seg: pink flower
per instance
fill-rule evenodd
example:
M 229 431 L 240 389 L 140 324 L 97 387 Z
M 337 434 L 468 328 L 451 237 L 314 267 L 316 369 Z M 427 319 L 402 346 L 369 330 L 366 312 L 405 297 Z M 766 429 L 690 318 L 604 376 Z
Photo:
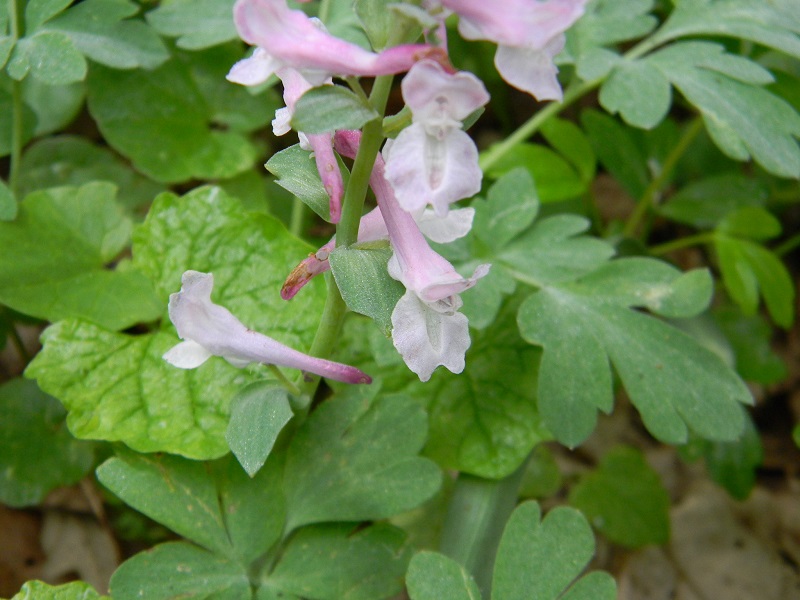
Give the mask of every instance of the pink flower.
M 257 74 L 263 80 L 280 67 L 287 66 L 300 70 L 306 79 L 314 85 L 319 85 L 332 75 L 347 76 L 373 76 L 405 72 L 428 50 L 429 46 L 407 45 L 393 47 L 377 54 L 329 34 L 302 11 L 289 9 L 285 0 L 238 0 L 234 6 L 234 21 L 240 36 L 243 40 L 262 49 L 256 61 L 234 66 L 234 70 Z
M 470 279 L 462 277 L 447 260 L 431 249 L 411 215 L 400 207 L 383 172 L 383 161 L 378 156 L 371 178 L 371 183 L 384 219 L 394 253 L 388 264 L 389 275 L 405 284 L 406 293 L 397 303 L 391 317 L 393 327 L 392 334 L 393 343 L 410 369 L 418 375 L 421 381 L 426 381 L 440 364 L 456 374 L 464 370 L 465 354 L 470 344 L 468 319 L 458 311 L 462 304 L 459 294 L 473 286 L 479 279 L 487 274 L 490 266 L 486 264 L 478 266 Z
M 236 367 L 242 367 L 253 362 L 280 365 L 303 370 L 346 383 L 371 383 L 371 377 L 353 367 L 306 355 L 267 336 L 249 329 L 244 325 L 227 309 L 212 302 L 213 275 L 187 270 L 183 275 L 181 292 L 170 295 L 169 306 L 169 316 L 183 341 L 162 355 L 165 360 L 178 368 L 189 369 L 198 367 L 212 356 L 220 356 Z
M 561 100 L 563 95 L 556 77 L 558 70 L 553 63 L 554 57 L 564 48 L 564 33 L 583 13 L 587 0 L 501 0 L 493 2 L 482 0 L 441 0 L 441 4 L 457 13 L 459 17 L 459 31 L 464 38 L 489 40 L 498 44 L 495 64 L 500 74 L 508 83 L 531 94 L 539 100 Z
M 384 153 L 387 177 L 401 206 L 408 211 L 419 211 L 430 203 L 438 216 L 446 216 L 450 203 L 472 196 L 480 190 L 482 173 L 478 165 L 478 152 L 473 141 L 462 129 L 461 121 L 489 101 L 489 95 L 482 83 L 472 74 L 464 72 L 448 73 L 438 62 L 423 60 L 414 65 L 402 82 L 403 97 L 412 112 L 412 125 L 403 130 L 393 142 L 387 143 Z

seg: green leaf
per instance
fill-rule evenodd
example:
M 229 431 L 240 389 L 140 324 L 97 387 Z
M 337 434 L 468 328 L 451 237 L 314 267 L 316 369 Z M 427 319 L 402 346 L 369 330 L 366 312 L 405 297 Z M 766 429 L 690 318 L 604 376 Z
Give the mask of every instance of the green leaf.
M 659 213 L 673 220 L 700 228 L 708 228 L 716 226 L 727 215 L 737 209 L 748 206 L 761 206 L 767 201 L 768 193 L 762 183 L 752 178 L 736 173 L 725 173 L 697 180 L 682 188 L 669 199 L 667 203 L 658 208 Z
M 314 160 L 310 153 L 300 148 L 299 143 L 273 155 L 265 165 L 266 169 L 278 178 L 276 183 L 300 199 L 318 215 L 326 221 L 330 221 L 330 199 L 322 183 Z M 343 175 L 347 176 L 347 169 L 342 169 Z M 340 170 L 344 166 L 340 163 Z
M 154 10 L 147 13 L 147 21 L 161 34 L 168 37 L 177 37 L 177 46 L 189 50 L 198 50 L 233 40 L 238 37 L 233 21 L 233 0 L 174 0 L 170 3 L 160 5 Z
M 750 241 L 731 237 L 718 230 L 714 238 L 714 242 L 725 287 L 734 301 L 740 305 L 745 314 L 754 314 L 758 307 L 760 290 L 772 319 L 780 326 L 788 329 L 794 321 L 794 307 L 795 289 L 791 276 L 783 263 L 774 253 L 760 245 Z
M 397 26 L 396 20 L 398 16 L 397 12 L 390 10 L 387 4 L 384 0 L 355 0 L 354 5 L 354 10 L 371 43 L 372 47 L 377 50 L 381 50 L 387 46 L 391 31 Z
M 746 59 L 725 55 L 726 62 L 720 62 L 714 51 L 721 49 L 718 45 L 705 42 L 682 42 L 658 51 L 648 57 L 647 62 L 655 66 L 702 114 L 709 134 L 720 149 L 728 156 L 740 161 L 752 158 L 768 171 L 778 176 L 793 177 L 800 175 L 800 148 L 795 138 L 800 137 L 800 115 L 786 102 L 763 88 L 752 84 L 757 77 L 751 68 L 742 67 L 740 61 L 750 64 Z
M 214 458 L 226 453 L 229 448 L 224 438 L 231 398 L 240 387 L 259 378 L 258 369 L 240 370 L 215 357 L 198 369 L 185 371 L 174 368 L 160 357 L 179 340 L 175 334 L 161 333 L 132 336 L 115 334 L 87 324 L 71 321 L 51 327 L 44 335 L 45 347 L 29 367 L 28 376 L 37 378 L 42 388 L 60 399 L 71 412 L 67 423 L 77 436 L 122 441 L 142 452 L 167 451 L 194 458 Z M 309 247 L 289 235 L 279 222 L 263 214 L 243 212 L 239 203 L 216 188 L 199 188 L 181 198 L 165 193 L 154 204 L 145 223 L 134 234 L 134 264 L 153 281 L 158 297 L 165 307 L 169 294 L 179 289 L 181 274 L 189 268 L 215 273 L 214 298 L 250 326 L 302 351 L 309 347 L 316 329 L 316 321 L 305 317 L 322 313 L 321 287 L 315 282 L 291 303 L 262 301 L 270 293 L 277 295 L 285 275 L 297 258 L 307 253 Z
M 423 551 L 416 554 L 411 560 L 406 578 L 409 595 L 412 600 L 481 600 L 481 595 L 479 589 L 470 575 L 455 561 L 439 553 L 427 551 Z
M 22 83 L 22 91 L 23 101 L 27 110 L 32 110 L 36 118 L 36 124 L 32 134 L 36 136 L 43 136 L 66 128 L 77 116 L 84 106 L 85 94 L 85 87 L 83 83 L 79 82 L 66 85 L 49 85 L 34 77 L 24 79 Z M 67 183 L 61 181 L 59 185 Z
M 280 472 L 274 464 L 263 469 L 251 480 L 233 459 L 227 458 L 209 465 L 169 455 L 143 455 L 124 450 L 97 468 L 97 475 L 102 484 L 135 509 L 209 550 L 245 565 L 272 546 L 280 536 L 283 524 L 283 498 L 278 491 Z
M 186 598 L 212 598 L 216 600 L 243 600 L 251 597 L 251 586 L 245 567 L 186 542 L 168 542 L 138 554 L 124 562 L 112 576 L 110 586 L 114 600 L 132 600 L 142 598 L 150 600 L 174 600 Z
M 0 180 L 0 221 L 12 221 L 16 218 L 18 211 L 18 205 L 15 197 L 6 183 Z
M 132 69 L 136 68 L 153 69 L 165 62 L 169 57 L 166 47 L 156 33 L 141 20 L 125 18 L 135 15 L 139 10 L 139 6 L 127 0 L 83 0 L 46 24 L 44 30 L 59 32 L 68 36 L 80 52 L 95 62 L 118 69 Z
M 712 479 L 727 490 L 733 498 L 743 501 L 748 497 L 756 482 L 757 468 L 761 466 L 764 456 L 759 434 L 751 418 L 748 414 L 745 419 L 745 428 L 742 437 L 738 440 L 730 442 L 714 442 L 698 439 L 690 443 L 687 449 L 681 449 L 681 454 L 701 455 L 705 458 L 706 466 Z
M 427 431 L 425 411 L 404 396 L 385 396 L 370 404 L 355 395 L 336 397 L 320 406 L 297 432 L 290 445 L 286 461 L 284 481 L 289 512 L 287 531 L 305 524 L 336 520 L 357 521 L 384 518 L 418 506 L 437 491 L 441 482 L 440 470 L 429 460 L 416 456 L 424 443 Z
M 62 12 L 71 4 L 71 0 L 29 0 L 25 9 L 25 26 L 28 31 L 32 31 L 38 29 L 42 24 L 58 15 Z
M 390 277 L 387 271 L 387 263 L 392 255 L 392 249 L 385 244 L 374 247 L 356 246 L 344 248 L 336 248 L 328 257 L 336 283 L 345 302 L 350 310 L 368 316 L 374 320 L 387 337 L 391 334 L 392 328 L 391 316 L 396 304 L 405 292 L 404 285 Z
M 800 40 L 796 34 L 800 28 L 800 21 L 794 8 L 789 2 L 784 3 L 785 8 L 781 8 L 779 3 L 754 3 L 747 0 L 695 0 L 688 2 L 680 2 L 665 23 L 653 37 L 653 42 L 660 45 L 669 40 L 687 36 L 700 35 L 727 36 L 751 41 L 786 53 L 800 58 Z
M 4 249 L 4 260 L 0 265 L 0 302 L 23 313 L 52 321 L 70 317 L 83 318 L 111 329 L 120 329 L 155 319 L 162 309 L 153 293 L 152 286 L 142 274 L 132 269 L 106 270 L 105 265 L 115 259 L 128 243 L 132 224 L 114 199 L 115 189 L 111 184 L 95 182 L 78 188 L 68 187 L 56 188 L 31 194 L 21 203 L 18 218 L 12 223 L 0 223 L 0 244 Z
M 590 183 L 594 180 L 596 169 L 596 158 L 589 140 L 579 126 L 572 122 L 564 119 L 550 118 L 543 123 L 540 132 L 550 145 L 554 148 L 574 166 L 582 181 Z
M 352 92 L 341 86 L 329 85 L 313 88 L 304 93 L 297 102 L 292 116 L 291 123 L 293 129 L 308 134 L 316 134 L 330 132 L 341 129 L 359 129 L 366 123 L 379 117 L 378 113 Z
M 763 208 L 756 206 L 746 206 L 733 211 L 725 216 L 716 227 L 718 231 L 729 236 L 740 237 L 757 241 L 764 241 L 778 236 L 781 232 L 781 223 L 776 217 Z
M 228 421 L 230 400 L 237 389 L 258 377 L 254 374 L 240 371 L 219 360 L 213 360 L 197 370 L 179 371 L 164 361 L 161 356 L 178 341 L 174 335 L 162 333 L 135 336 L 113 333 L 90 324 L 66 319 L 47 329 L 42 337 L 44 348 L 26 370 L 26 376 L 37 380 L 43 390 L 57 397 L 69 412 L 67 422 L 71 432 L 78 438 L 120 441 L 141 452 L 167 451 L 198 459 L 219 457 L 229 451 L 224 436 Z
M 231 417 L 226 434 L 226 439 L 232 451 L 249 476 L 253 477 L 265 463 L 279 434 L 293 416 L 286 389 L 276 386 L 273 382 L 256 382 L 240 390 L 234 397 L 231 403 Z
M 558 492 L 563 483 L 562 474 L 554 456 L 547 446 L 539 445 L 534 450 L 527 464 L 520 486 L 519 496 L 523 498 L 544 498 L 552 496 Z
M 571 280 L 596 269 L 607 262 L 614 253 L 614 249 L 606 242 L 596 238 L 582 235 L 590 226 L 590 222 L 585 218 L 571 214 L 560 214 L 540 220 L 525 234 L 515 240 L 501 251 L 497 258 L 512 276 L 523 282 L 539 286 L 555 282 Z
M 591 54 L 596 52 L 598 46 L 609 46 L 625 41 L 639 38 L 644 36 L 656 26 L 657 22 L 656 18 L 648 13 L 653 9 L 654 0 L 597 0 L 590 3 L 585 14 L 570 31 L 570 46 L 575 45 L 580 49 L 579 54 Z
M 521 143 L 491 166 L 485 175 L 496 180 L 505 174 L 518 167 L 524 167 L 529 171 L 534 180 L 538 197 L 542 203 L 554 202 L 574 198 L 584 193 L 587 189 L 587 184 L 581 180 L 572 165 L 559 154 L 544 146 L 528 143 Z
M 486 203 L 477 203 L 474 225 L 474 234 L 495 251 L 505 246 L 515 237 L 530 226 L 539 211 L 539 201 L 533 179 L 526 169 L 518 167 L 507 172 L 491 186 L 488 193 Z
M 364 529 L 355 529 L 351 524 L 331 524 L 303 528 L 291 539 L 274 570 L 269 576 L 266 583 L 268 587 L 305 598 L 313 598 L 323 600 L 371 600 L 395 596 L 403 590 L 403 577 L 409 558 L 409 551 L 403 547 L 405 535 L 402 531 L 386 524 L 376 524 Z
M 634 405 L 638 408 L 647 427 L 655 437 L 669 443 L 680 443 L 686 441 L 689 428 L 709 439 L 730 440 L 739 436 L 743 423 L 740 403 L 751 403 L 750 393 L 741 380 L 714 354 L 678 330 L 652 317 L 629 309 L 633 307 L 646 307 L 659 314 L 672 317 L 688 317 L 703 310 L 711 296 L 710 278 L 707 272 L 682 273 L 667 265 L 651 259 L 630 258 L 614 261 L 574 283 L 544 288 L 530 296 L 520 307 L 518 321 L 522 336 L 530 342 L 545 347 L 539 374 L 539 408 L 546 425 L 562 443 L 573 446 L 584 440 L 594 428 L 597 408 L 609 413 L 612 407 L 611 363 L 619 375 Z
M 605 168 L 628 192 L 634 198 L 641 198 L 649 182 L 648 168 L 642 151 L 638 148 L 629 131 L 613 118 L 596 110 L 591 109 L 581 112 L 581 123 L 600 162 Z
M 21 379 L 13 379 L 0 386 L 0 412 L 4 416 L 0 422 L 0 436 L 4 441 L 0 448 L 0 502 L 13 507 L 35 505 L 42 501 L 47 493 L 58 486 L 75 484 L 90 470 L 94 461 L 93 445 L 75 440 L 67 431 L 64 424 L 66 413 L 56 400 L 40 391 L 35 383 Z
M 610 75 L 603 83 L 599 96 L 600 103 L 611 114 L 619 113 L 625 122 L 635 127 L 651 129 L 663 120 L 669 111 L 672 101 L 670 82 L 658 71 L 643 61 L 622 61 L 615 66 Z
M 647 463 L 640 451 L 624 446 L 616 446 L 605 455 L 596 469 L 583 475 L 570 492 L 569 501 L 585 515 L 594 526 L 613 542 L 635 548 L 650 544 L 665 544 L 669 539 L 669 514 L 670 498 L 658 475 Z
M 22 80 L 29 74 L 43 82 L 50 85 L 61 85 L 81 81 L 85 78 L 87 70 L 87 63 L 83 56 L 74 45 L 69 37 L 59 32 L 40 32 L 32 36 L 20 39 L 14 48 L 8 63 L 7 70 L 9 75 L 16 80 Z
M 247 86 L 235 85 L 225 79 L 231 67 L 241 56 L 241 43 L 231 43 L 201 51 L 179 53 L 178 57 L 187 67 L 196 86 L 209 108 L 212 122 L 220 127 L 226 127 L 236 132 L 250 132 L 262 128 L 270 123 L 275 111 L 284 105 L 283 100 L 273 87 L 256 94 Z
M 575 581 L 594 554 L 595 546 L 593 535 L 585 518 L 576 510 L 566 507 L 554 508 L 540 523 L 540 509 L 536 502 L 524 502 L 513 512 L 507 524 L 498 549 L 492 587 L 492 598 L 499 600 L 555 600 L 559 598 L 581 598 L 577 593 L 585 585 Z M 605 583 L 595 588 L 594 600 L 611 600 L 617 597 L 615 586 Z M 563 593 L 572 585 L 577 589 Z M 599 577 L 591 574 L 585 577 Z
M 39 140 L 27 148 L 20 163 L 19 185 L 22 197 L 36 190 L 64 185 L 81 185 L 98 180 L 110 182 L 116 185 L 119 190 L 117 200 L 125 207 L 131 209 L 150 203 L 156 195 L 165 190 L 162 186 L 138 174 L 109 150 L 77 136 L 64 135 Z
M 772 329 L 763 317 L 757 314 L 745 317 L 739 310 L 731 307 L 717 309 L 713 314 L 716 321 L 733 348 L 737 372 L 747 381 L 753 381 L 767 385 L 777 383 L 786 378 L 787 374 L 787 366 L 783 359 L 772 350 L 770 343 L 773 333 Z
M 178 182 L 193 178 L 202 179 L 228 178 L 247 170 L 256 160 L 255 147 L 239 132 L 216 130 L 213 126 L 214 111 L 205 101 L 187 65 L 177 59 L 173 59 L 153 71 L 119 71 L 93 65 L 88 78 L 88 108 L 106 139 L 112 147 L 132 160 L 135 167 L 153 179 L 163 182 Z
M 24 584 L 20 590 L 11 600 L 96 600 L 107 599 L 107 596 L 102 596 L 95 591 L 90 584 L 80 581 L 76 581 L 56 586 L 52 586 L 41 581 L 29 581 Z

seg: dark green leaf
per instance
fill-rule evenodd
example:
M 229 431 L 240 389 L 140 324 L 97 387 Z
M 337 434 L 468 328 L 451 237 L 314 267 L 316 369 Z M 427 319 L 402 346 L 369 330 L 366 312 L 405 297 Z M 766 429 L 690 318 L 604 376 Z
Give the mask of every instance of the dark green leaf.
M 283 523 L 283 500 L 278 488 L 280 471 L 273 466 L 262 469 L 255 478 L 250 479 L 233 459 L 227 458 L 210 466 L 202 463 L 168 455 L 144 455 L 123 451 L 97 468 L 98 478 L 104 485 L 128 504 L 144 514 L 211 551 L 246 564 L 268 549 L 280 536 Z
M 118 201 L 127 208 L 131 209 L 150 203 L 156 195 L 164 191 L 164 187 L 138 174 L 109 150 L 95 145 L 83 138 L 65 135 L 41 139 L 27 148 L 21 161 L 19 183 L 22 196 L 39 189 L 49 188 L 65 185 L 80 185 L 98 180 L 110 182 L 118 187 Z
M 520 505 L 512 514 L 506 526 L 497 555 L 492 588 L 492 598 L 498 600 L 555 600 L 559 598 L 581 598 L 581 595 L 571 596 L 571 590 L 564 593 L 572 584 L 580 591 L 583 586 L 580 581 L 573 583 L 594 555 L 595 544 L 591 529 L 583 516 L 576 510 L 566 507 L 554 508 L 540 523 L 540 509 L 536 502 L 527 502 Z M 612 580 L 596 587 L 592 600 L 611 600 L 616 597 L 616 590 Z M 591 574 L 586 577 L 599 577 Z
M 254 383 L 240 390 L 233 398 L 231 404 L 231 417 L 226 434 L 226 439 L 232 451 L 246 472 L 252 477 L 259 471 L 266 461 L 280 432 L 293 416 L 286 389 L 277 386 L 271 381 Z
M 93 65 L 88 78 L 88 101 L 90 111 L 109 144 L 122 154 L 130 158 L 138 169 L 157 181 L 168 182 L 184 181 L 193 178 L 210 179 L 231 177 L 248 169 L 256 159 L 255 149 L 245 137 L 234 131 L 218 131 L 212 125 L 214 113 L 204 100 L 187 66 L 176 58 L 152 71 L 119 71 Z
M 133 600 L 144 598 L 151 600 L 175 600 L 189 598 L 204 598 L 218 600 L 245 600 L 251 597 L 251 585 L 244 567 L 186 542 L 169 542 L 140 553 L 129 559 L 119 567 L 112 577 L 110 585 L 114 600 Z
M 36 137 L 52 133 L 65 128 L 74 120 L 83 107 L 85 98 L 85 85 L 81 82 L 64 85 L 49 85 L 34 77 L 24 79 L 22 83 L 22 94 L 26 109 L 32 110 L 36 117 L 36 125 L 33 132 Z M 63 185 L 68 182 L 62 182 L 58 185 Z
M 572 122 L 563 119 L 551 118 L 543 123 L 540 131 L 549 144 L 565 157 L 576 169 L 582 181 L 589 183 L 594 180 L 596 169 L 596 157 L 589 140 L 579 126 Z
M 665 544 L 669 538 L 669 514 L 670 498 L 658 475 L 647 463 L 641 453 L 633 448 L 618 446 L 605 455 L 597 469 L 584 475 L 570 492 L 569 501 L 584 514 L 595 527 L 615 543 L 634 548 L 650 544 Z
M 3 440 L 0 450 L 0 502 L 12 506 L 25 506 L 38 504 L 55 487 L 76 483 L 91 469 L 94 459 L 93 445 L 75 440 L 66 429 L 65 422 L 66 412 L 56 400 L 40 391 L 35 383 L 21 379 L 13 379 L 0 386 L 0 436 Z
M 494 183 L 489 190 L 486 203 L 476 203 L 475 208 L 474 233 L 495 251 L 503 247 L 521 232 L 528 228 L 535 218 L 539 209 L 539 202 L 532 177 L 526 169 L 519 167 L 509 171 Z
M 481 595 L 479 589 L 470 575 L 455 561 L 439 553 L 424 551 L 415 555 L 411 560 L 406 578 L 409 596 L 413 600 L 481 600 Z
M 288 451 L 284 480 L 289 511 L 287 529 L 292 529 L 305 524 L 336 520 L 357 521 L 383 518 L 418 506 L 437 491 L 441 482 L 440 472 L 432 462 L 416 455 L 423 446 L 427 432 L 425 411 L 407 398 L 400 396 L 385 396 L 371 404 L 354 395 L 335 397 L 318 408 L 295 435 Z
M 15 197 L 4 181 L 0 180 L 0 221 L 12 221 L 16 218 L 18 211 L 18 205 Z
M 673 220 L 700 228 L 708 228 L 716 226 L 724 217 L 734 210 L 747 206 L 762 206 L 765 202 L 769 194 L 760 181 L 735 173 L 726 173 L 694 181 L 674 194 L 669 201 L 658 209 L 661 214 Z
M 238 37 L 233 21 L 232 12 L 234 0 L 174 0 L 167 4 L 163 4 L 147 14 L 147 20 L 162 36 L 177 37 L 177 47 L 193 50 L 202 49 L 236 39 Z
M 572 165 L 559 154 L 544 146 L 528 143 L 524 143 L 516 145 L 513 150 L 494 163 L 486 173 L 488 177 L 496 179 L 518 167 L 524 167 L 529 171 L 533 178 L 539 200 L 543 203 L 560 201 L 573 198 L 582 194 L 587 190 L 587 184 L 581 180 Z
M 29 0 L 25 9 L 25 26 L 28 31 L 32 31 L 38 28 L 44 23 L 59 14 L 71 4 L 72 0 Z
M 404 546 L 405 534 L 400 530 L 385 524 L 377 524 L 364 529 L 356 529 L 350 524 L 334 524 L 307 527 L 302 529 L 293 537 L 283 553 L 280 561 L 267 579 L 267 586 L 305 598 L 313 598 L 321 600 L 372 600 L 391 597 L 401 592 L 403 587 L 403 577 L 410 553 Z
M 738 310 L 730 307 L 718 309 L 714 313 L 714 318 L 733 348 L 737 370 L 743 379 L 764 384 L 774 384 L 784 379 L 787 375 L 787 366 L 782 358 L 773 351 L 770 346 L 773 331 L 764 318 L 759 315 L 745 316 Z
M 150 283 L 140 272 L 129 268 L 112 271 L 105 268 L 128 244 L 132 224 L 114 199 L 115 189 L 111 184 L 96 182 L 78 188 L 68 187 L 56 188 L 31 194 L 21 203 L 19 217 L 12 223 L 0 223 L 0 244 L 4 249 L 4 260 L 0 265 L 0 302 L 24 313 L 52 321 L 70 317 L 82 318 L 111 329 L 120 329 L 155 319 L 162 311 Z
M 107 66 L 120 69 L 131 69 L 136 68 L 153 69 L 167 60 L 169 55 L 165 46 L 156 33 L 141 20 L 125 18 L 135 15 L 139 10 L 139 6 L 127 0 L 84 0 L 44 25 L 47 31 L 61 32 L 69 37 L 80 52 L 94 61 Z
M 528 462 L 520 487 L 519 496 L 525 498 L 543 498 L 552 496 L 559 490 L 562 484 L 562 477 L 559 467 L 553 454 L 546 445 L 539 445 L 534 450 Z
M 648 13 L 653 9 L 654 0 L 597 0 L 590 3 L 586 15 L 578 21 L 570 32 L 571 44 L 578 46 L 582 53 L 590 54 L 596 51 L 598 46 L 609 46 L 621 42 L 642 37 L 652 30 L 657 23 L 656 18 Z
M 592 146 L 600 162 L 611 175 L 621 183 L 633 198 L 640 198 L 649 183 L 649 178 L 646 158 L 636 144 L 628 131 L 615 119 L 605 114 L 589 108 L 581 113 L 581 123 L 586 131 Z
M 387 271 L 387 263 L 392 255 L 392 250 L 385 243 L 374 247 L 356 246 L 345 248 L 336 248 L 329 256 L 330 265 L 338 288 L 349 309 L 372 318 L 388 337 L 392 330 L 391 316 L 396 304 L 405 292 L 404 285 L 390 277 Z
M 781 223 L 777 218 L 763 208 L 756 206 L 748 206 L 739 208 L 725 216 L 717 226 L 717 230 L 726 235 L 744 238 L 757 241 L 767 240 L 778 236 L 781 232 Z
M 359 129 L 366 123 L 378 118 L 378 114 L 362 100 L 352 92 L 340 86 L 325 85 L 310 90 L 303 94 L 296 104 L 291 121 L 292 128 L 296 131 L 301 131 L 308 134 L 331 132 L 340 129 Z

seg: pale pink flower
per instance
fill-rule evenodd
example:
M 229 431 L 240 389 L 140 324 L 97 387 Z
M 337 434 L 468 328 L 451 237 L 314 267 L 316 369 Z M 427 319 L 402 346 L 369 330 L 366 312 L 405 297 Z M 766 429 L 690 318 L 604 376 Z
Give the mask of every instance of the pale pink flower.
M 438 62 L 423 60 L 416 64 L 404 78 L 401 87 L 404 100 L 412 112 L 412 124 L 401 132 L 395 140 L 387 143 L 384 153 L 386 164 L 386 176 L 400 205 L 407 211 L 419 211 L 429 204 L 433 206 L 437 215 L 446 216 L 450 204 L 473 195 L 480 190 L 482 173 L 478 165 L 478 152 L 473 141 L 462 129 L 461 121 L 489 101 L 489 95 L 482 83 L 474 75 L 464 72 L 448 73 Z
M 164 360 L 179 368 L 189 369 L 198 367 L 212 356 L 220 356 L 236 367 L 242 367 L 254 362 L 291 367 L 347 383 L 371 383 L 371 377 L 353 367 L 306 355 L 267 336 L 249 329 L 227 309 L 212 302 L 213 275 L 188 270 L 183 274 L 181 291 L 170 296 L 168 313 L 182 341 L 163 355 Z
M 494 63 L 502 77 L 513 86 L 529 93 L 540 100 L 561 100 L 563 95 L 556 77 L 558 71 L 553 62 L 554 57 L 564 48 L 564 32 L 579 19 L 588 0 L 498 0 L 492 3 L 481 0 L 440 0 L 442 5 L 452 10 L 459 15 L 459 31 L 464 38 L 489 40 L 499 45 Z
M 257 60 L 233 68 L 258 74 L 262 81 L 280 67 L 290 67 L 300 70 L 306 79 L 317 86 L 331 76 L 372 76 L 401 73 L 406 71 L 431 48 L 423 45 L 405 45 L 389 48 L 379 53 L 370 52 L 356 45 L 331 35 L 301 11 L 288 8 L 285 0 L 238 0 L 234 6 L 234 21 L 240 36 L 243 40 L 261 49 Z

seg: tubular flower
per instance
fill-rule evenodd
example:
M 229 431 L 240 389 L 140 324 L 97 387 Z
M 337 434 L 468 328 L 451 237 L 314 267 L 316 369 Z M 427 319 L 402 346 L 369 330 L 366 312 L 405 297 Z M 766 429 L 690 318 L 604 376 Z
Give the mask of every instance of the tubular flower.
M 383 161 L 378 157 L 370 180 L 384 219 L 394 253 L 388 264 L 389 274 L 405 285 L 406 293 L 398 302 L 391 316 L 393 343 L 410 369 L 418 375 L 421 381 L 426 381 L 440 364 L 456 374 L 464 370 L 465 354 L 470 344 L 468 319 L 458 311 L 462 304 L 459 294 L 473 286 L 479 279 L 487 274 L 490 264 L 479 265 L 470 278 L 461 277 L 447 260 L 431 249 L 411 215 L 401 208 L 383 174 Z
M 472 196 L 480 190 L 482 173 L 478 165 L 478 152 L 473 141 L 462 129 L 461 121 L 488 101 L 489 95 L 482 83 L 474 75 L 464 72 L 449 73 L 440 64 L 431 60 L 424 60 L 414 65 L 402 82 L 403 97 L 412 112 L 412 124 L 401 132 L 396 139 L 385 147 L 386 176 L 400 205 L 407 211 L 419 211 L 429 204 L 433 205 L 436 215 L 445 216 L 451 203 Z
M 563 94 L 556 77 L 558 70 L 552 60 L 563 49 L 565 41 L 564 32 L 579 19 L 588 0 L 503 0 L 491 3 L 480 0 L 441 0 L 441 4 L 459 14 L 459 31 L 464 38 L 489 40 L 499 45 L 494 62 L 503 79 L 515 87 L 531 94 L 539 100 L 562 100 Z
M 290 67 L 300 70 L 306 79 L 314 85 L 319 85 L 332 76 L 371 76 L 402 73 L 406 71 L 431 47 L 423 45 L 403 45 L 389 48 L 377 54 L 331 35 L 322 29 L 302 11 L 289 9 L 285 0 L 238 0 L 234 6 L 234 21 L 240 36 L 245 41 L 260 48 L 258 62 L 247 63 L 243 66 L 235 65 L 233 70 L 244 69 L 258 73 L 264 79 L 280 67 Z
M 225 308 L 212 302 L 213 275 L 187 270 L 183 275 L 181 292 L 170 295 L 168 313 L 182 341 L 164 354 L 163 358 L 172 365 L 184 369 L 196 368 L 212 356 L 220 356 L 236 367 L 243 367 L 253 362 L 291 367 L 347 383 L 370 383 L 372 378 L 356 368 L 307 355 L 289 347 L 267 336 L 249 329 Z
M 283 84 L 284 91 L 283 95 L 286 106 L 277 110 L 272 122 L 274 135 L 281 136 L 292 130 L 290 123 L 297 102 L 302 95 L 314 86 L 296 69 L 288 67 L 282 67 L 275 69 L 270 58 L 262 48 L 257 48 L 253 56 L 236 63 L 227 76 L 227 80 L 244 85 L 257 85 L 264 82 L 272 73 L 276 74 Z M 318 134 L 306 134 L 298 132 L 301 148 L 314 152 L 315 162 L 324 187 L 330 199 L 330 219 L 332 223 L 338 223 L 341 216 L 341 202 L 343 194 L 343 179 L 332 146 L 333 132 Z M 324 84 L 332 83 L 329 78 Z

